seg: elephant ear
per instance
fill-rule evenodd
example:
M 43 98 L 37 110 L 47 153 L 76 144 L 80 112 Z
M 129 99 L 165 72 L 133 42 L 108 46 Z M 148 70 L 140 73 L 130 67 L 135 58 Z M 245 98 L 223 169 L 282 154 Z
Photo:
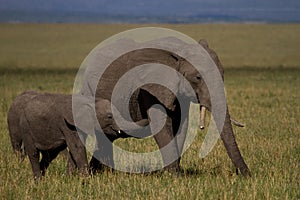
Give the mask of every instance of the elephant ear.
M 71 97 L 71 102 L 69 102 L 69 105 L 71 105 L 71 108 L 66 111 L 63 116 L 66 123 L 77 128 L 77 130 L 79 130 L 87 134 L 94 134 L 95 122 L 95 115 L 94 104 L 92 98 L 88 98 L 81 95 L 73 95 L 73 102 Z
M 164 105 L 170 110 L 175 110 L 174 103 L 176 96 L 170 89 L 160 85 L 152 84 L 148 84 L 142 87 L 141 88 L 149 92 L 149 93 L 157 98 L 159 102 L 160 102 Z
M 171 73 L 162 73 L 160 69 L 157 69 L 156 64 L 160 64 L 173 69 L 175 73 L 179 68 L 179 61 L 178 57 L 167 51 L 159 49 L 149 48 L 144 48 L 142 49 L 138 49 L 124 54 L 117 59 L 112 62 L 106 69 L 99 81 L 97 87 L 96 91 L 95 96 L 111 100 L 112 98 L 112 93 L 116 84 L 121 78 L 125 74 L 131 70 L 139 66 L 143 66 L 135 73 L 139 73 L 126 85 L 126 88 L 130 88 L 136 90 L 135 86 L 140 84 L 138 83 L 142 83 L 141 89 L 148 91 L 151 95 L 155 96 L 159 101 L 169 109 L 173 111 L 174 107 L 173 104 L 175 99 L 178 92 L 179 77 L 176 73 L 174 77 Z M 153 84 L 154 82 L 160 83 L 169 81 L 167 87 L 157 85 L 159 84 Z M 153 77 L 150 83 L 146 81 L 149 77 Z M 123 102 L 122 97 L 120 97 L 120 103 L 118 102 L 117 104 L 122 104 Z M 173 91 L 166 89 L 172 87 Z M 157 77 L 157 73 L 163 76 Z M 123 109 L 117 108 L 121 111 Z M 92 76 L 89 80 L 93 79 Z
M 223 79 L 224 81 L 224 69 L 222 64 L 217 54 L 214 50 L 210 48 L 208 42 L 204 39 L 200 39 L 199 44 L 207 51 L 214 62 L 216 64 Z
M 180 83 L 180 78 L 178 74 L 179 64 L 180 64 L 178 56 L 174 55 L 171 53 L 163 50 L 157 49 L 143 49 L 143 50 L 132 52 L 129 58 L 128 65 L 136 66 L 142 64 L 150 65 L 145 67 L 140 71 L 138 78 L 139 78 L 141 82 L 148 79 L 148 76 L 153 77 L 156 83 L 149 83 L 142 86 L 141 89 L 148 91 L 151 95 L 155 96 L 158 100 L 160 102 L 164 105 L 170 110 L 174 110 L 174 103 L 176 96 L 178 92 L 178 88 Z M 153 66 L 157 63 L 158 65 Z M 167 67 L 169 69 L 166 71 Z
M 62 112 L 62 116 L 69 129 L 75 129 L 75 125 L 73 117 L 72 108 L 72 96 L 70 95 L 68 95 L 65 99 L 64 96 L 61 96 L 58 100 L 57 105 L 59 105 L 57 110 L 55 111 L 58 112 Z

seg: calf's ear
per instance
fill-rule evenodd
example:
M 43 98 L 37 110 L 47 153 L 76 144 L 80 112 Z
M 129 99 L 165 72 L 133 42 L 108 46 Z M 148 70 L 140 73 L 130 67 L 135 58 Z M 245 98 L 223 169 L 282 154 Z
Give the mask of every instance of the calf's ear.
M 75 123 L 73 118 L 72 107 L 72 103 L 71 105 L 65 106 L 64 110 L 62 111 L 63 113 L 63 118 L 65 123 L 67 124 L 68 128 L 73 127 L 75 128 Z
M 73 105 L 72 109 L 68 109 L 64 114 L 64 119 L 69 128 L 74 127 L 76 127 L 76 129 L 81 131 L 87 134 L 95 134 L 94 130 L 97 124 L 94 124 L 98 121 L 96 119 L 95 109 L 93 101 L 83 99 L 83 100 L 78 101 L 74 104 Z

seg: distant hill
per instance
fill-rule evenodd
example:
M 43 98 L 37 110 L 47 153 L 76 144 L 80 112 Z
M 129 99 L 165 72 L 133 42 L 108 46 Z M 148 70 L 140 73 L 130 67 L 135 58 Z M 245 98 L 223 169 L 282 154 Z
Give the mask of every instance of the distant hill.
M 56 23 L 75 22 L 124 23 L 190 23 L 213 22 L 300 22 L 300 0 L 232 0 L 164 0 L 99 0 L 50 0 L 46 1 L 34 0 L 0 0 L 0 22 L 45 22 Z

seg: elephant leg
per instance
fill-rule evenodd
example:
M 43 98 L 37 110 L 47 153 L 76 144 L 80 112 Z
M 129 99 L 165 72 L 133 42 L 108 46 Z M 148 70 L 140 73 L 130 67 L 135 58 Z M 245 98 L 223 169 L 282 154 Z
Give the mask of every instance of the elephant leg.
M 28 156 L 31 164 L 34 177 L 34 180 L 38 180 L 41 179 L 42 175 L 41 169 L 40 168 L 39 159 L 40 155 L 39 157 L 40 152 L 37 150 L 33 150 L 29 152 L 28 151 Z
M 68 131 L 64 134 L 65 136 L 66 142 L 69 149 L 69 152 L 74 160 L 78 168 L 80 173 L 85 176 L 86 175 L 88 175 L 88 164 L 86 152 L 86 149 L 84 145 L 80 139 L 78 133 L 75 131 Z
M 246 177 L 251 177 L 251 174 L 249 169 L 243 158 L 237 145 L 236 141 L 232 127 L 229 112 L 227 107 L 225 122 L 224 123 L 223 129 L 221 134 L 221 138 L 228 154 L 230 158 L 235 166 L 238 173 L 238 169 L 239 169 L 242 175 Z
M 41 154 L 42 154 L 42 158 L 40 162 L 40 167 L 42 175 L 43 176 L 45 176 L 45 172 L 49 165 L 52 159 L 50 159 L 51 156 L 49 155 L 49 151 L 42 151 Z
M 180 167 L 179 166 L 179 154 L 176 140 L 174 139 L 173 126 L 173 122 L 169 111 L 162 105 L 160 103 L 156 98 L 146 91 L 141 89 L 139 95 L 140 108 L 142 115 L 145 115 L 145 110 L 150 121 L 150 126 L 152 134 L 154 134 L 154 138 L 160 150 L 164 164 L 164 168 L 168 170 L 172 170 L 179 171 Z M 161 122 L 165 121 L 165 125 L 161 126 Z M 156 130 L 160 128 L 162 127 L 160 130 Z M 167 113 L 163 112 L 166 111 Z
M 93 173 L 101 172 L 103 168 L 103 164 L 104 164 L 112 168 L 113 169 L 114 168 L 113 151 L 113 141 L 111 141 L 107 138 L 105 134 L 98 132 L 96 132 L 96 137 L 97 141 L 96 145 L 95 150 L 89 164 L 89 170 Z
M 179 154 L 177 146 L 177 143 L 174 137 L 172 130 L 172 121 L 170 117 L 167 117 L 165 126 L 156 134 L 155 133 L 154 138 L 160 150 L 165 167 L 165 169 L 179 171 L 180 167 L 179 166 Z
M 27 150 L 26 152 L 29 158 L 31 165 L 34 178 L 34 180 L 38 180 L 41 179 L 42 175 L 39 162 L 40 157 L 40 153 L 36 148 L 32 146 L 28 148 L 28 146 L 27 145 Z
M 57 157 L 60 152 L 66 148 L 66 145 L 64 145 L 60 147 L 52 150 L 45 151 L 41 151 L 42 155 L 42 158 L 40 162 L 40 167 L 42 175 L 43 177 L 45 174 L 46 170 L 49 166 L 49 165 L 52 161 L 53 160 Z
M 175 105 L 175 109 L 170 115 L 172 118 L 173 132 L 176 140 L 179 153 L 180 157 L 179 156 L 178 161 L 180 164 L 180 159 L 184 149 L 183 149 L 186 138 L 188 128 L 189 114 L 190 101 L 187 98 L 186 100 L 182 99 L 180 105 L 179 102 L 176 98 Z
M 68 159 L 66 168 L 66 172 L 69 176 L 70 175 L 74 172 L 76 168 L 76 164 L 70 152 L 68 152 Z
M 40 168 L 39 161 L 39 152 L 38 150 L 34 150 L 29 152 L 28 151 L 28 156 L 31 164 L 34 177 L 34 180 L 38 180 L 41 179 L 42 175 Z
M 40 179 L 41 179 L 42 175 L 40 167 L 39 158 L 40 160 L 40 154 L 39 150 L 35 147 L 33 141 L 31 137 L 27 135 L 28 136 L 24 138 L 24 145 L 25 153 L 28 155 L 31 165 L 34 178 L 35 182 L 36 181 Z
M 97 154 L 97 152 L 93 152 L 95 153 L 91 159 L 89 163 L 89 170 L 91 174 L 95 174 L 101 172 L 103 168 L 103 164 L 96 158 L 95 159 L 95 154 Z

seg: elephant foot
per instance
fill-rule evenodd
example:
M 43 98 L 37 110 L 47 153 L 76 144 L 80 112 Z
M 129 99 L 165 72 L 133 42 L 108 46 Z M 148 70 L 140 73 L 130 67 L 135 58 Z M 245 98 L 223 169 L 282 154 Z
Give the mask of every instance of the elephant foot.
M 177 173 L 175 174 L 180 173 L 180 169 L 179 162 L 176 161 L 167 166 L 163 168 L 163 172 L 164 171 L 172 173 Z
M 251 173 L 248 167 L 244 167 L 246 168 L 239 169 L 239 170 L 243 177 L 250 178 L 251 177 Z M 238 169 L 237 172 L 238 174 Z
M 97 159 L 93 157 L 92 157 L 89 164 L 89 171 L 91 174 L 95 174 L 100 173 L 104 170 L 103 164 Z
M 80 176 L 84 177 L 82 178 L 89 177 L 90 173 L 89 172 L 88 166 L 84 166 L 83 168 L 79 169 L 79 172 Z
M 163 169 L 158 171 L 152 172 L 148 175 L 154 175 L 159 177 L 162 176 L 168 176 L 174 178 L 178 178 L 182 176 L 183 174 L 181 170 L 180 169 L 172 168 L 163 168 Z
M 40 182 L 42 179 L 42 175 L 41 174 L 39 175 L 35 175 L 34 177 L 34 181 L 36 184 Z

